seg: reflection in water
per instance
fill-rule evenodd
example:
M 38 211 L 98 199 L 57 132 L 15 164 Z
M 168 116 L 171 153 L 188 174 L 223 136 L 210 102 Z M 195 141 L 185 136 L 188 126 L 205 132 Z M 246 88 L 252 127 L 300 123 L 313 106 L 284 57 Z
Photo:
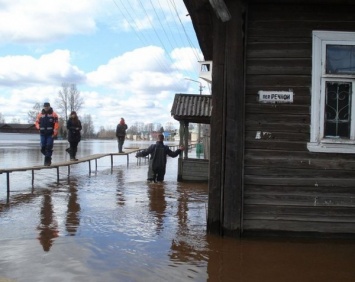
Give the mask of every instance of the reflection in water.
M 117 174 L 117 186 L 116 190 L 117 204 L 120 206 L 124 206 L 125 202 L 124 192 L 125 180 L 125 173 L 123 169 L 118 169 Z
M 36 195 L 35 193 L 28 193 L 26 194 L 20 194 L 10 195 L 10 197 L 6 202 L 1 199 L 0 202 L 0 213 L 3 212 L 7 211 L 11 208 L 13 208 L 19 205 L 26 204 L 30 203 L 31 202 L 35 199 Z
M 171 244 L 171 250 L 170 257 L 172 261 L 189 262 L 193 262 L 199 264 L 206 262 L 207 252 L 203 243 L 205 239 L 205 231 L 200 227 L 205 225 L 203 210 L 203 206 L 198 205 L 196 206 L 192 206 L 189 210 L 189 203 L 193 203 L 202 191 L 202 196 L 206 191 L 206 183 L 192 183 L 179 183 L 177 187 L 178 199 L 177 220 L 178 222 L 176 235 Z M 190 229 L 195 226 L 196 231 Z
M 41 210 L 40 214 L 41 216 L 40 221 L 40 225 L 38 226 L 38 230 L 40 230 L 39 236 L 38 239 L 39 239 L 44 251 L 49 251 L 53 243 L 53 239 L 57 237 L 58 237 L 59 230 L 58 232 L 58 226 L 56 221 L 54 218 L 54 214 L 51 195 L 51 192 L 52 191 L 48 190 L 44 193 L 43 197 Z
M 155 222 L 157 227 L 156 226 L 157 234 L 159 234 L 164 228 L 164 220 L 166 208 L 167 204 L 165 198 L 165 190 L 164 183 L 149 183 L 148 193 L 149 203 L 149 209 L 153 216 L 155 216 L 156 220 Z
M 80 205 L 78 202 L 78 198 L 77 181 L 75 181 L 71 180 L 69 184 L 69 196 L 68 200 L 66 220 L 66 225 L 65 223 L 67 234 L 74 237 L 80 224 L 80 209 L 81 211 Z

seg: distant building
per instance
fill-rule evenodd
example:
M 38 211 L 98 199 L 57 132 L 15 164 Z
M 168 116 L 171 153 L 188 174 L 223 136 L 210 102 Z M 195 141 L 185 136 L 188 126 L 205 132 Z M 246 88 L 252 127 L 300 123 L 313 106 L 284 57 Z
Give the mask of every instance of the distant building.
M 0 133 L 25 133 L 27 134 L 38 133 L 38 131 L 35 126 L 34 124 L 29 124 L 5 123 L 0 123 Z

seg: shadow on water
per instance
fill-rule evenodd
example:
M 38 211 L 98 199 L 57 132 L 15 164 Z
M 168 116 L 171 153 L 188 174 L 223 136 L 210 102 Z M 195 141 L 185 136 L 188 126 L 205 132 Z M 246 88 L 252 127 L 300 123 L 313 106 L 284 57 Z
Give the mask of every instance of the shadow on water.
M 355 281 L 355 240 L 267 239 L 263 238 L 241 239 L 223 238 L 207 234 L 206 229 L 207 198 L 208 190 L 207 183 L 177 182 L 177 159 L 168 159 L 166 180 L 163 184 L 147 183 L 147 163 L 131 162 L 128 168 L 123 160 L 116 160 L 112 171 L 109 160 L 101 160 L 98 172 L 88 176 L 87 166 L 73 166 L 70 178 L 62 172 L 60 182 L 56 183 L 50 171 L 36 176 L 35 186 L 30 188 L 30 181 L 19 174 L 14 177 L 9 204 L 4 198 L 0 198 L 0 281 L 167 281 L 238 281 L 242 282 L 263 281 L 343 281 Z M 106 142 L 105 148 L 116 148 L 116 142 Z M 95 144 L 95 150 L 101 146 Z M 60 147 L 65 150 L 65 144 Z

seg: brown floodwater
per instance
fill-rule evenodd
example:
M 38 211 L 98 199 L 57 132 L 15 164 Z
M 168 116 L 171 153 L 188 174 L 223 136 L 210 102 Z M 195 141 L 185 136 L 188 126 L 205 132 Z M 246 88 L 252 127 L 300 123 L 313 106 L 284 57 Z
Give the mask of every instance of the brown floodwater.
M 355 240 L 344 240 L 273 238 L 246 238 L 240 239 L 224 238 L 206 234 L 207 200 L 207 183 L 177 182 L 177 159 L 169 159 L 165 181 L 162 185 L 146 182 L 147 162 L 138 163 L 132 154 L 128 167 L 125 156 L 115 157 L 112 171 L 109 157 L 98 160 L 98 170 L 89 174 L 87 162 L 71 166 L 71 174 L 68 178 L 66 167 L 60 170 L 60 182 L 56 181 L 56 170 L 35 171 L 35 186 L 31 187 L 31 172 L 15 172 L 10 175 L 11 190 L 9 204 L 6 200 L 6 175 L 0 175 L 0 281 L 108 281 L 251 281 L 306 281 L 355 281 Z M 38 144 L 5 144 L 0 144 L 1 167 L 11 167 L 23 163 L 32 165 L 41 162 L 43 158 L 38 153 Z M 79 157 L 94 153 L 116 151 L 117 141 L 85 141 L 80 143 Z M 65 141 L 56 143 L 53 162 L 67 158 L 65 151 L 66 145 Z

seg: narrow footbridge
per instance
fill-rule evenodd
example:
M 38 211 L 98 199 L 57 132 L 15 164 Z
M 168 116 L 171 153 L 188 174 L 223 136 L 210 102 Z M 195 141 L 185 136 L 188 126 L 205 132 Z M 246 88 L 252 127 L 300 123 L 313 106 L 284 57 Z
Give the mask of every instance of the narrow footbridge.
M 76 161 L 67 161 L 63 162 L 53 163 L 49 166 L 44 166 L 44 165 L 24 167 L 10 168 L 0 168 L 0 174 L 7 174 L 7 192 L 8 198 L 10 191 L 10 173 L 14 172 L 27 171 L 32 171 L 32 187 L 34 184 L 34 172 L 36 171 L 48 169 L 57 169 L 57 181 L 59 184 L 59 167 L 67 167 L 68 171 L 68 177 L 70 174 L 70 167 L 73 165 L 85 162 L 88 162 L 89 168 L 89 175 L 92 171 L 91 165 L 91 161 L 95 161 L 95 173 L 97 170 L 97 160 L 109 156 L 111 159 L 111 171 L 113 168 L 113 156 L 127 156 L 127 167 L 129 164 L 129 155 L 137 152 L 142 149 L 136 148 L 125 148 L 123 153 L 114 153 L 96 154 L 84 157 Z M 138 157 L 137 162 L 141 161 Z

